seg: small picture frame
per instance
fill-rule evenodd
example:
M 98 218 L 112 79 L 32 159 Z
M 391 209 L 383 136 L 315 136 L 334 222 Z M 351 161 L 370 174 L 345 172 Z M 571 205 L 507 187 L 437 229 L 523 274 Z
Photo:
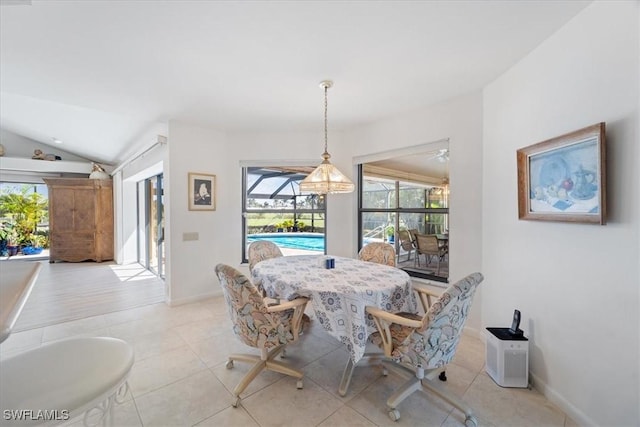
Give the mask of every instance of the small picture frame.
M 188 173 L 188 209 L 191 211 L 216 211 L 216 176 L 211 174 L 193 173 Z
M 606 224 L 606 184 L 605 161 L 605 123 L 603 122 L 517 150 L 518 188 L 518 202 L 519 220 L 529 220 L 558 221 L 584 223 Z

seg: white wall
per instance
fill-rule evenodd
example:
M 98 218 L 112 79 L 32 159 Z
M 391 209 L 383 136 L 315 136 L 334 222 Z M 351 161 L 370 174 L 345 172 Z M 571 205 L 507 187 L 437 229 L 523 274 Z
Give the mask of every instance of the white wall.
M 223 263 L 239 268 L 247 274 L 248 270 L 240 265 L 242 257 L 241 248 L 241 175 L 240 160 L 297 159 L 308 161 L 310 153 L 317 153 L 319 163 L 322 150 L 321 133 L 241 133 L 229 135 L 213 130 L 172 121 L 169 125 L 169 146 L 170 158 L 165 169 L 167 208 L 167 280 L 170 291 L 170 304 L 180 304 L 222 292 L 213 271 L 216 264 Z M 189 211 L 187 203 L 188 172 L 216 174 L 216 211 Z M 199 241 L 182 241 L 184 232 L 198 232 Z
M 483 291 L 483 322 L 488 326 L 508 325 L 514 307 L 522 311 L 522 326 L 531 344 L 531 373 L 535 385 L 581 425 L 620 426 L 640 425 L 639 406 L 639 252 L 640 194 L 638 133 L 639 27 L 638 2 L 595 2 L 501 77 L 486 87 L 484 93 L 483 182 L 483 270 L 487 278 Z M 516 149 L 602 121 L 606 122 L 608 222 L 606 226 L 517 220 Z
M 346 146 L 350 147 L 352 157 L 363 156 L 427 143 L 450 137 L 450 187 L 451 191 L 450 206 L 450 284 L 473 272 L 481 271 L 482 257 L 481 249 L 482 233 L 482 167 L 481 163 L 482 151 L 482 94 L 478 92 L 456 98 L 446 102 L 401 116 L 380 121 L 346 133 L 344 137 Z M 480 328 L 480 306 L 483 284 L 475 299 L 472 311 L 467 323 L 467 329 L 478 332 Z M 357 209 L 353 206 L 346 206 L 343 214 L 354 218 L 349 223 L 348 232 L 354 244 L 357 237 L 355 228 L 356 220 L 352 213 Z
M 55 147 L 40 143 L 29 138 L 16 134 L 5 129 L 0 129 L 0 142 L 5 148 L 5 156 L 9 157 L 28 158 L 32 157 L 35 149 L 40 149 L 46 154 L 52 154 L 60 156 L 62 160 L 77 161 L 89 161 L 86 159 L 67 152 L 63 150 L 64 144 L 60 144 L 59 147 Z
M 239 172 L 232 172 L 225 153 L 226 137 L 222 132 L 187 125 L 179 122 L 169 121 L 169 161 L 165 168 L 165 215 L 166 280 L 169 291 L 169 304 L 177 304 L 192 301 L 213 294 L 215 281 L 213 268 L 217 262 L 229 262 L 232 240 L 238 238 L 232 234 L 232 226 L 228 223 L 236 195 L 228 191 L 228 183 L 234 176 L 239 180 Z M 188 176 L 189 172 L 213 174 L 217 175 L 216 190 L 216 211 L 188 211 Z M 200 235 L 197 241 L 182 241 L 184 232 L 196 232 Z M 237 254 L 233 261 L 238 261 Z

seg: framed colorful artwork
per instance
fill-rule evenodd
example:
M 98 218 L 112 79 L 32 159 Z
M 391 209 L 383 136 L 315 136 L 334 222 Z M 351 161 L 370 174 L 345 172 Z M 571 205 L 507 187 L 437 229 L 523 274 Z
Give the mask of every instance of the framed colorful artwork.
M 605 224 L 606 220 L 605 128 L 605 123 L 603 122 L 517 150 L 518 188 L 518 203 L 519 219 Z

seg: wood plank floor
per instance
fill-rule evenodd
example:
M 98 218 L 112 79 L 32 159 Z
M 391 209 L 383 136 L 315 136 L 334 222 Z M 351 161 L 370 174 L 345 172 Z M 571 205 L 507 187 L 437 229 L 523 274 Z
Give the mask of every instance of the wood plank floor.
M 108 262 L 100 263 L 91 262 L 75 263 L 55 263 L 51 264 L 46 261 L 1 261 L 0 266 L 0 276 L 3 262 L 40 262 L 42 267 L 33 289 L 13 330 L 17 332 L 93 316 L 114 312 L 165 301 L 165 282 L 138 264 L 120 265 Z

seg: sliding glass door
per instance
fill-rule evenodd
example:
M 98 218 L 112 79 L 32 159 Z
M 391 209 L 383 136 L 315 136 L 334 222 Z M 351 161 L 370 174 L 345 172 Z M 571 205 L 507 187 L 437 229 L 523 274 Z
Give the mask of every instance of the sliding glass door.
M 138 258 L 138 262 L 163 279 L 165 272 L 164 269 L 165 264 L 164 251 L 164 214 L 163 191 L 163 174 L 155 176 L 138 183 L 138 200 L 139 204 L 138 209 Z

